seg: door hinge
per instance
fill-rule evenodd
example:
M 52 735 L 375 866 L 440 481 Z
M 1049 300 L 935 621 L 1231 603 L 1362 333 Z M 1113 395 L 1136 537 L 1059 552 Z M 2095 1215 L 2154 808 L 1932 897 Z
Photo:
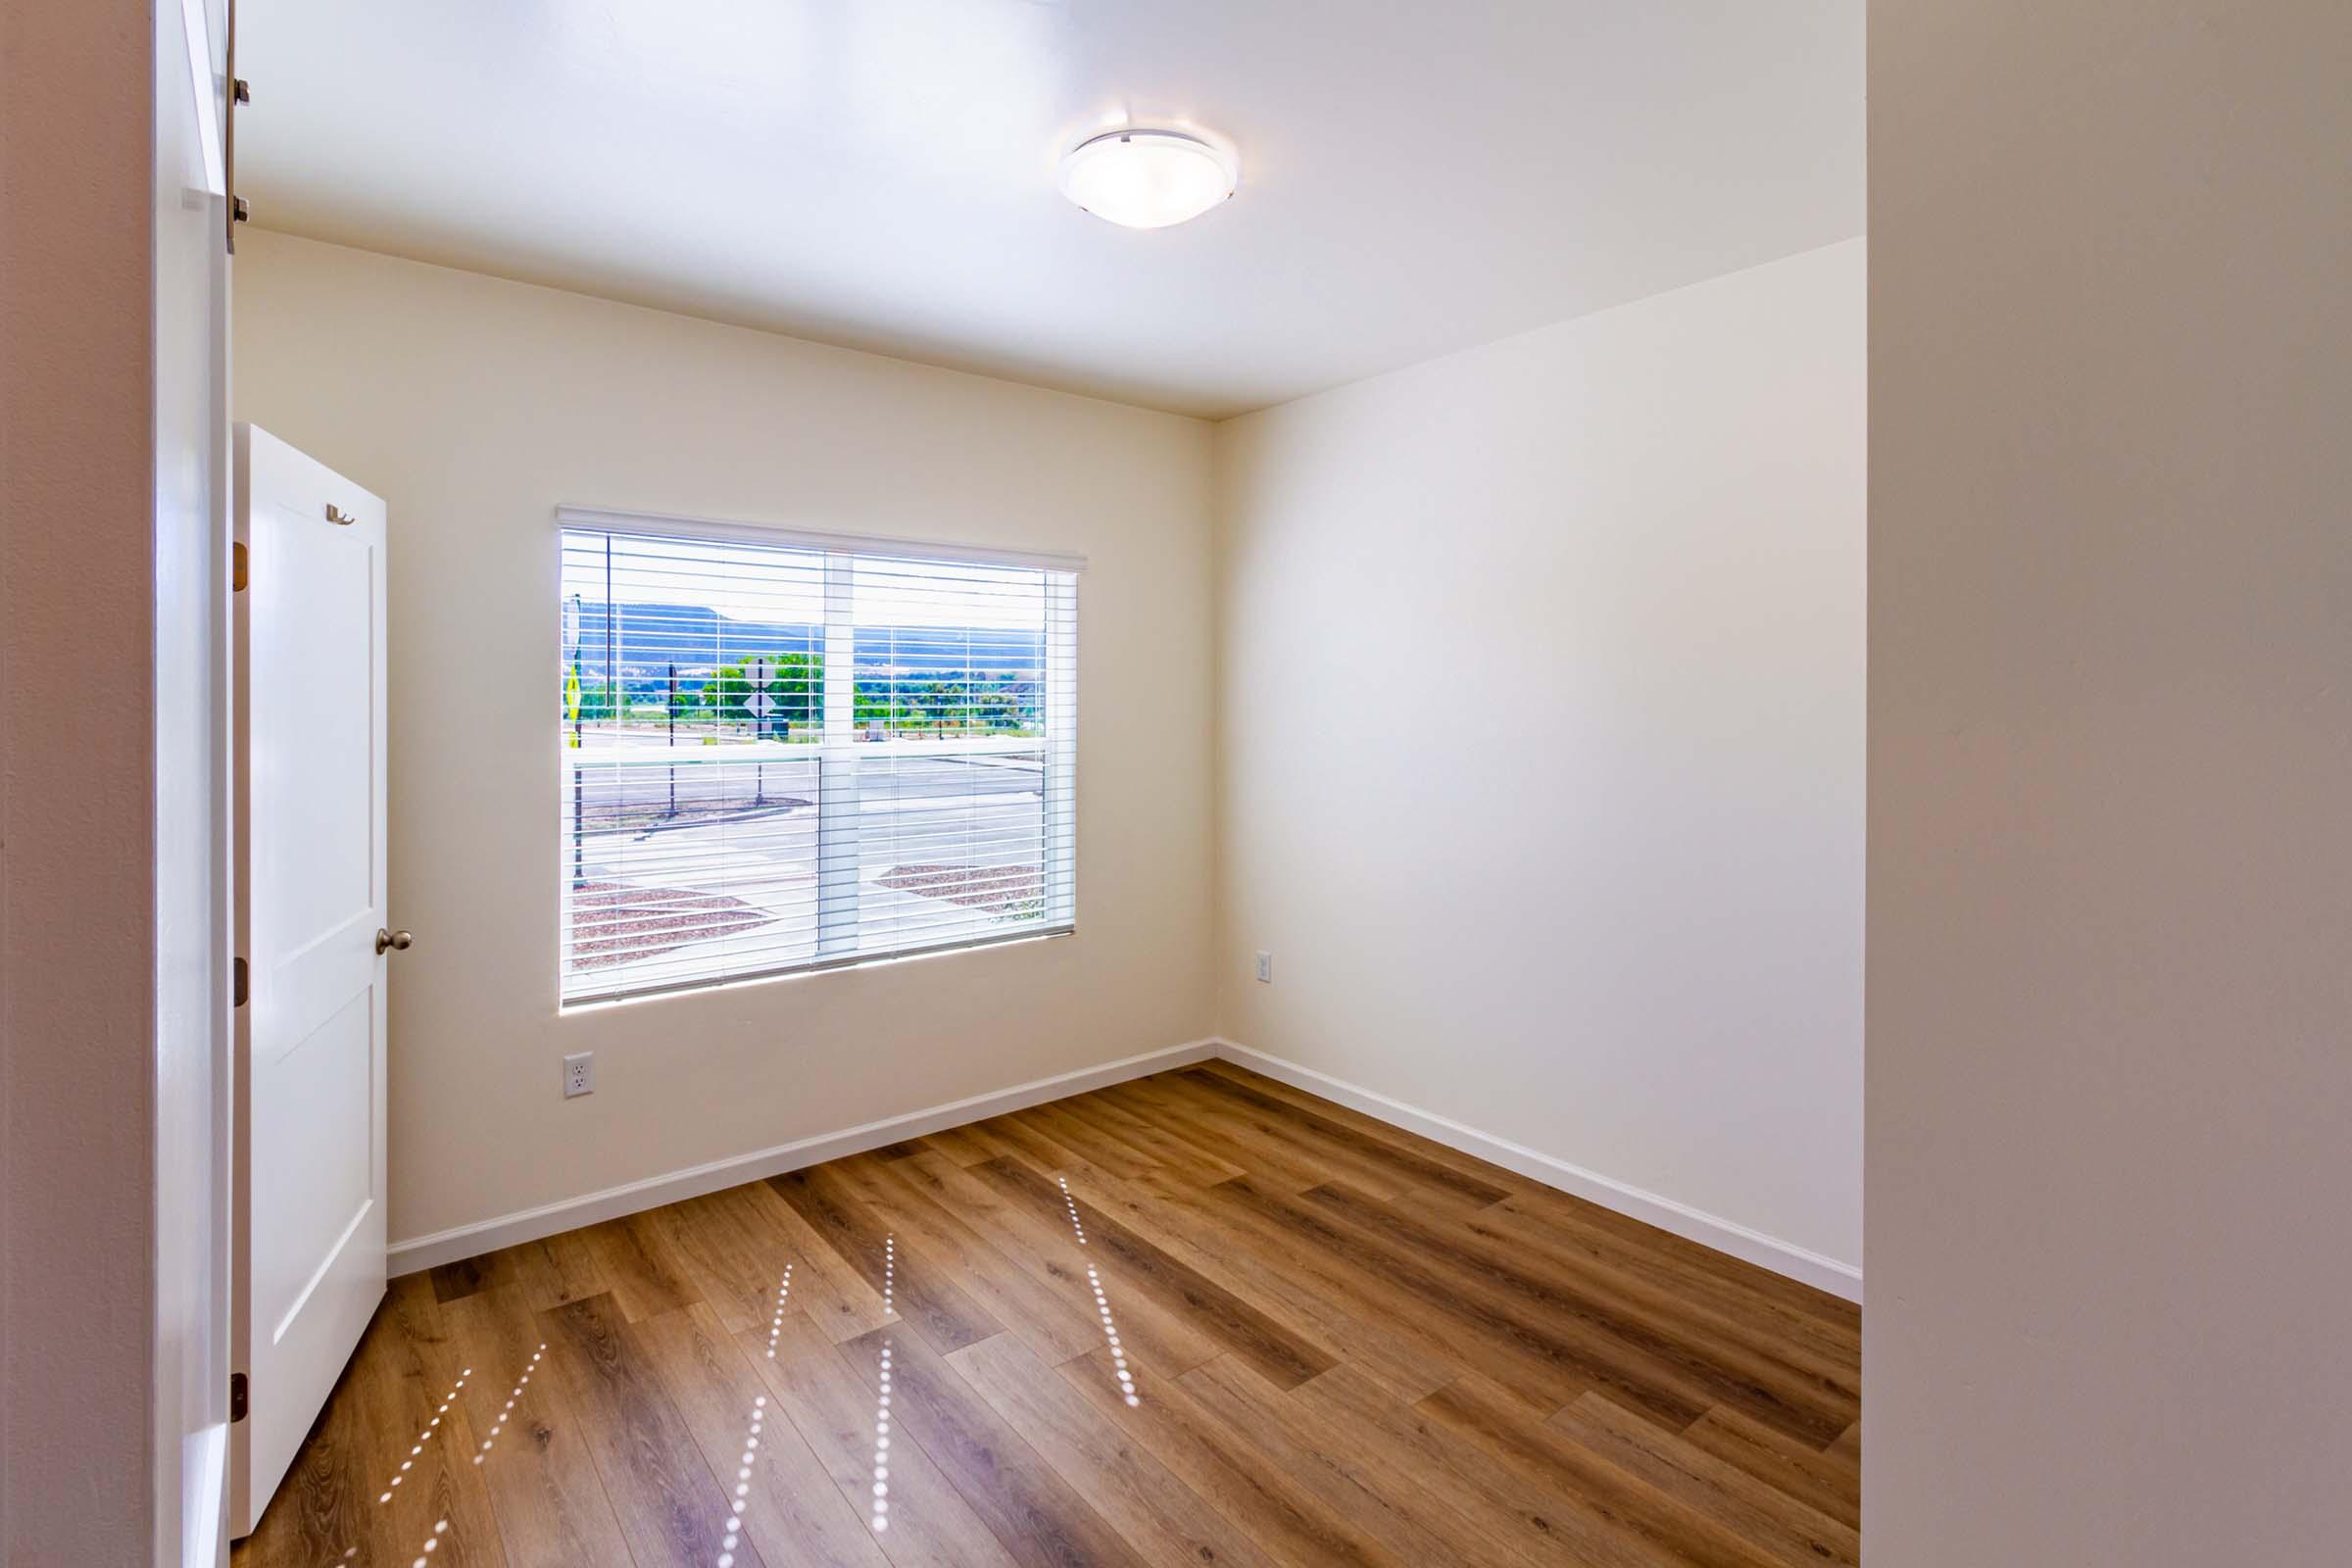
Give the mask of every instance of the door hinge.
M 222 107 L 222 191 L 230 197 L 223 235 L 226 252 L 233 257 L 236 251 L 236 230 L 238 223 L 250 220 L 246 203 L 233 195 L 237 183 L 236 137 L 239 105 L 251 104 L 250 84 L 238 74 L 236 0 L 228 0 L 224 13 L 223 62 L 227 79 L 226 100 Z
M 232 1425 L 245 1420 L 248 1413 L 248 1381 L 246 1373 L 238 1372 L 231 1375 L 229 1386 L 229 1420 Z
M 232 959 L 232 1007 L 240 1007 L 246 1004 L 249 997 L 249 968 L 246 958 L 239 956 Z
M 244 591 L 248 583 L 248 553 L 246 543 L 235 541 L 232 545 L 232 591 Z

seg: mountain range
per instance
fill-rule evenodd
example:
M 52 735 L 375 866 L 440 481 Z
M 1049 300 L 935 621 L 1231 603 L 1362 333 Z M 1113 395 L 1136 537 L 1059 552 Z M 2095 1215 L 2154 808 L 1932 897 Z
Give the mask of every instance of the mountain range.
M 736 618 L 702 605 L 582 602 L 577 605 L 577 660 L 584 678 L 601 680 L 613 665 L 625 681 L 664 676 L 673 662 L 682 678 L 757 656 L 807 655 L 822 651 L 823 627 L 814 624 Z M 856 635 L 856 664 L 860 676 L 1025 675 L 1036 679 L 1044 668 L 1043 631 L 999 628 L 858 626 Z M 568 664 L 576 650 L 567 646 L 564 652 Z

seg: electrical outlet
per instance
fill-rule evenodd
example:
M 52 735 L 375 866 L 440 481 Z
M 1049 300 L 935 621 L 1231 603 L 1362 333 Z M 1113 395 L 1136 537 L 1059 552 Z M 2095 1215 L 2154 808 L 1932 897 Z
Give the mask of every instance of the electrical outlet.
M 1261 983 L 1271 983 L 1273 962 L 1270 952 L 1260 951 L 1255 954 L 1255 979 Z
M 564 1072 L 563 1083 L 564 1098 L 570 1098 L 594 1093 L 593 1052 L 566 1055 L 563 1059 Z

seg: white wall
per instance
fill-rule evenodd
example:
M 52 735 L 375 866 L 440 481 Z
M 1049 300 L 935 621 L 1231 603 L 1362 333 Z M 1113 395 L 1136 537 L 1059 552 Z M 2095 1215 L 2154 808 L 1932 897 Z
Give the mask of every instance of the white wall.
M 1857 239 L 1250 416 L 1219 428 L 1220 1024 L 1235 1040 L 1757 1233 L 1780 1265 L 1855 1291 L 1861 1252 L 1861 987 L 1864 664 L 1863 244 Z M 1251 978 L 1257 949 L 1274 953 L 1274 984 Z M 1697 1224 L 1718 1245 L 1744 1246 L 1736 1233 Z
M 1865 1338 L 1865 1535 L 1872 1561 L 1911 1568 L 1990 1564 L 2341 1564 L 2352 1537 L 2352 9 L 2335 0 L 2144 5 L 2013 0 L 1875 0 L 1871 8 L 1871 601 L 1869 1248 L 1874 1286 Z
M 235 416 L 265 426 L 387 498 L 390 515 L 392 914 L 417 943 L 395 962 L 391 1019 L 391 1234 L 397 1242 L 1198 1038 L 1210 1032 L 1208 426 L 1184 419 L 261 232 L 239 247 Z M 1083 553 L 1078 850 L 1080 931 L 1073 937 L 561 1014 L 557 1012 L 558 770 L 553 676 L 560 502 Z M 567 1103 L 559 1097 L 559 1056 L 596 1051 L 598 1092 Z

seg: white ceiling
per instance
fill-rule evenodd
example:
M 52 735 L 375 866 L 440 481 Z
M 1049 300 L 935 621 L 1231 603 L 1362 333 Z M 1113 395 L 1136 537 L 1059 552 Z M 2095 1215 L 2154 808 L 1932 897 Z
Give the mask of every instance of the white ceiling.
M 256 99 L 238 118 L 239 187 L 267 227 L 1203 416 L 1225 416 L 1861 233 L 1864 224 L 1862 0 L 241 0 L 238 65 Z M 1079 212 L 1054 189 L 1058 155 L 1090 132 L 1128 120 L 1220 132 L 1239 148 L 1241 193 L 1192 224 L 1126 231 Z

